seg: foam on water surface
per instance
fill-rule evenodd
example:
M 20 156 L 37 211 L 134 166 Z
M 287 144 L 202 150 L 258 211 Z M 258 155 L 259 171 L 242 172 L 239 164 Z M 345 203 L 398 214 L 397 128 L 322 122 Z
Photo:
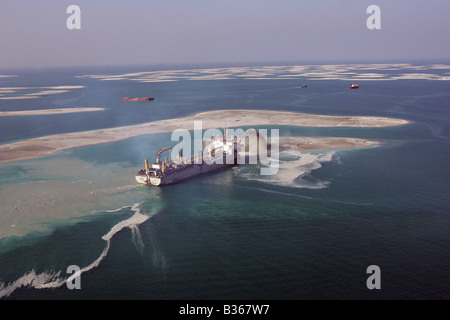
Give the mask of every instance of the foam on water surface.
M 322 163 L 332 161 L 335 155 L 335 151 L 314 154 L 295 151 L 289 151 L 287 152 L 283 152 L 283 159 L 279 159 L 279 171 L 274 175 L 261 175 L 257 172 L 252 171 L 251 167 L 244 165 L 234 170 L 238 176 L 243 177 L 248 180 L 257 181 L 274 185 L 299 188 L 317 189 L 328 188 L 330 181 L 312 180 L 307 179 L 312 171 L 322 167 Z
M 98 267 L 102 261 L 108 254 L 111 244 L 111 239 L 124 228 L 130 228 L 132 232 L 132 240 L 136 247 L 141 254 L 144 247 L 144 245 L 138 226 L 148 220 L 151 216 L 157 212 L 157 208 L 154 208 L 150 215 L 142 213 L 141 214 L 140 203 L 136 203 L 136 204 L 109 211 L 110 212 L 117 212 L 124 209 L 129 208 L 134 212 L 133 216 L 118 223 L 111 228 L 108 233 L 101 237 L 106 243 L 105 247 L 98 257 L 93 262 L 66 278 L 61 277 L 61 273 L 66 271 L 57 271 L 45 272 L 37 274 L 34 269 L 25 274 L 17 280 L 6 284 L 0 281 L 0 298 L 8 297 L 16 290 L 23 287 L 29 287 L 37 289 L 49 289 L 61 287 L 67 283 L 72 281 L 83 273 Z

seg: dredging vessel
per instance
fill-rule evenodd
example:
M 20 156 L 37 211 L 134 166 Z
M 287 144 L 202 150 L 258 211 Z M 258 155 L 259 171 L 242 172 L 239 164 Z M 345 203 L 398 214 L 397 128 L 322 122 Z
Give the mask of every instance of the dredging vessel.
M 139 171 L 135 177 L 137 182 L 141 184 L 158 186 L 177 183 L 193 177 L 220 170 L 221 169 L 236 165 L 238 156 L 237 145 L 238 141 L 235 137 L 227 135 L 227 130 L 225 129 L 224 136 L 214 138 L 206 144 L 202 152 L 187 159 L 182 159 L 182 152 L 178 152 L 177 159 L 171 159 L 172 147 L 167 147 L 158 150 L 156 154 L 156 161 L 150 165 L 147 158 L 145 160 L 145 168 Z M 165 156 L 165 160 L 161 160 L 161 155 L 168 150 L 169 158 Z

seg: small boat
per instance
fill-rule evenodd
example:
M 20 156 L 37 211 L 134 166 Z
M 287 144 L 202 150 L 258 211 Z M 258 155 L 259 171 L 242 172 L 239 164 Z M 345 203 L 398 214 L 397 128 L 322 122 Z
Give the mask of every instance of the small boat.
M 308 85 L 305 84 L 301 85 L 300 89 L 301 88 L 307 88 L 307 86 Z
M 359 85 L 357 84 L 350 84 L 350 89 L 358 89 L 359 87 Z
M 151 101 L 156 100 L 152 97 L 138 98 L 127 97 L 122 98 L 122 101 Z

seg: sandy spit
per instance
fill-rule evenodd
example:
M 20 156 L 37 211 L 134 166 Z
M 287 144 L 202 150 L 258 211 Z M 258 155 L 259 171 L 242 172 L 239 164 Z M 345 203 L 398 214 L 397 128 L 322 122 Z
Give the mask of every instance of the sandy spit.
M 193 130 L 195 120 L 202 120 L 203 129 L 213 128 L 273 125 L 324 127 L 386 127 L 403 125 L 409 122 L 405 120 L 381 117 L 355 117 L 329 116 L 279 111 L 257 110 L 219 110 L 199 113 L 186 117 L 150 122 L 142 124 L 81 132 L 59 134 L 21 141 L 8 144 L 0 145 L 0 163 L 42 157 L 47 156 L 68 149 L 117 141 L 140 135 L 158 133 L 171 132 L 177 129 Z M 329 140 L 328 146 L 333 146 L 333 139 Z

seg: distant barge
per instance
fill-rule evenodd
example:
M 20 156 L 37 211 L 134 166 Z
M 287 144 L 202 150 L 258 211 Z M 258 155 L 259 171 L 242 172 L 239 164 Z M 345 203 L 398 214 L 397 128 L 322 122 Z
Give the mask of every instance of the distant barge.
M 122 98 L 122 101 L 151 101 L 156 100 L 152 97 L 136 98 L 129 97 L 126 97 Z

